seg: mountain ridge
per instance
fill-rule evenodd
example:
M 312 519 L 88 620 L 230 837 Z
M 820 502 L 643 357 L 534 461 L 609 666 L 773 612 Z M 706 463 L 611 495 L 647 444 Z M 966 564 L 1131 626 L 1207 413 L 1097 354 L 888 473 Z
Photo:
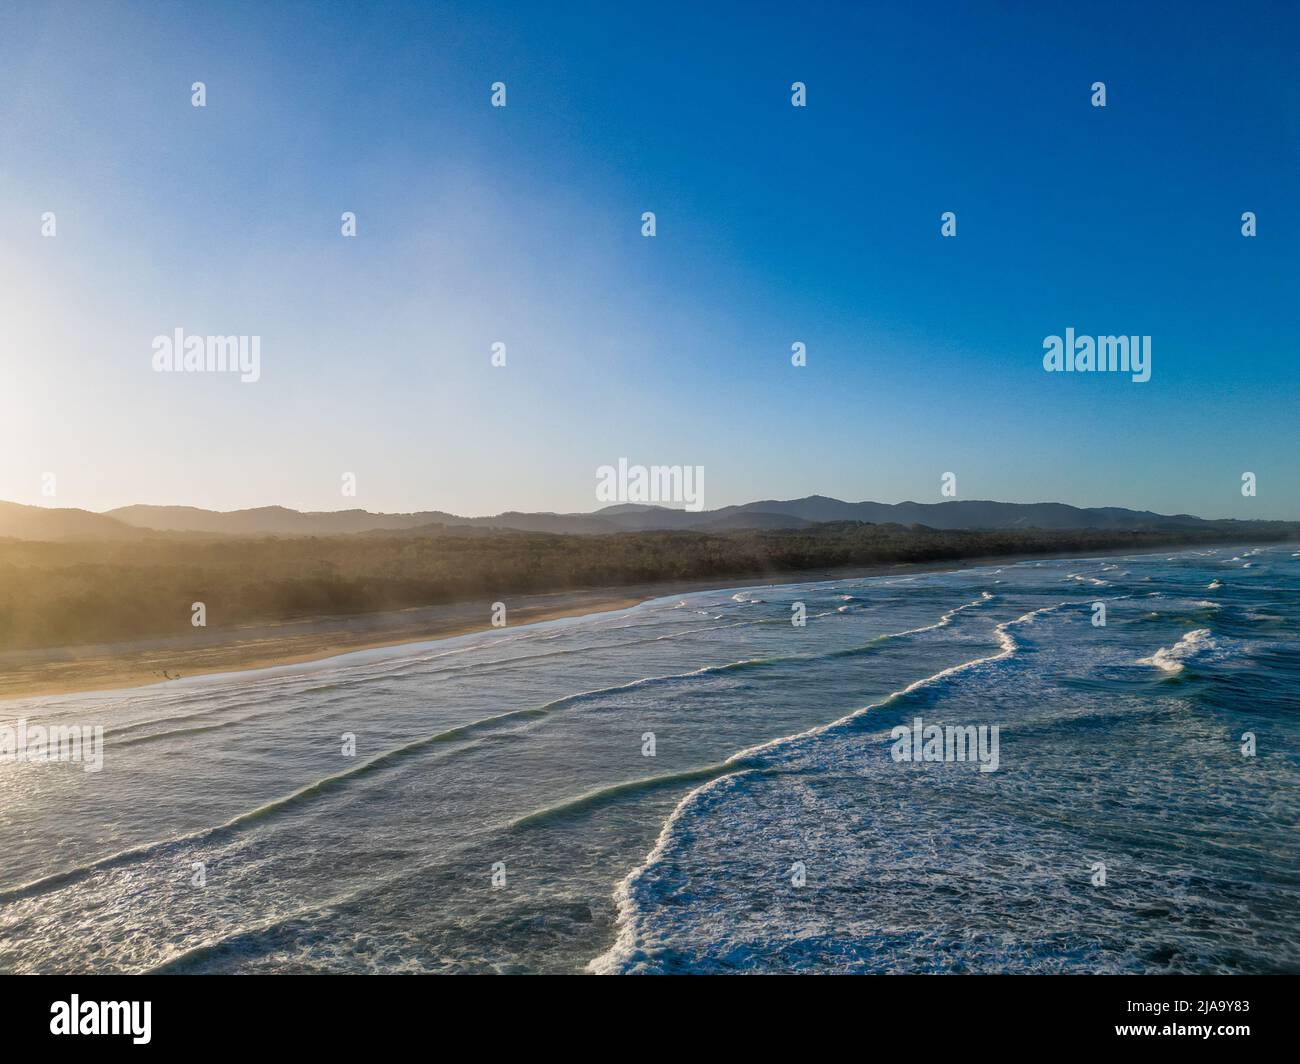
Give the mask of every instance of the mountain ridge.
M 47 508 L 0 501 L 0 536 L 33 540 L 95 539 L 128 540 L 150 535 L 183 533 L 230 536 L 327 536 L 377 532 L 431 534 L 473 529 L 591 535 L 639 531 L 719 531 L 795 529 L 832 521 L 926 526 L 938 530 L 1032 529 L 1251 529 L 1294 522 L 1202 518 L 1188 514 L 1167 515 L 1119 507 L 1077 507 L 1060 502 L 1007 503 L 990 500 L 947 500 L 935 503 L 863 501 L 852 503 L 817 494 L 791 500 L 763 500 L 697 512 L 643 504 L 617 504 L 589 513 L 524 512 L 510 511 L 486 517 L 464 517 L 439 510 L 378 514 L 359 508 L 334 511 L 300 511 L 278 505 L 219 512 L 191 506 L 131 505 L 99 513 L 74 508 Z

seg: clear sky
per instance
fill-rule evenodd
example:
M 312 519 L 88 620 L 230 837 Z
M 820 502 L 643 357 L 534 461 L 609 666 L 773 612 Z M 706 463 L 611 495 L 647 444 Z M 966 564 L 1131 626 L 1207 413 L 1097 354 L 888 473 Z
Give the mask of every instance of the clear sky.
M 706 507 L 819 493 L 850 499 L 940 501 L 940 474 L 955 471 L 959 497 L 1117 505 L 1217 516 L 1300 518 L 1300 61 L 1300 8 L 1291 3 L 518 4 L 514 3 L 19 3 L 0 5 L 0 499 L 101 510 L 131 502 L 465 513 L 595 509 L 596 466 L 617 461 L 704 466 Z M 1065 332 L 1152 336 L 1152 379 L 1044 372 L 1043 338 Z M 261 336 L 261 379 L 152 371 L 152 339 L 180 328 L 189 333 Z M 357 213 L 357 237 L 340 236 L 341 212 Z M 791 107 L 791 82 L 807 83 L 807 107 Z M 942 212 L 957 213 L 957 237 L 940 236 Z M 1242 212 L 1257 213 L 1258 237 L 1241 236 Z M 1241 496 L 1242 472 L 1258 475 L 1258 497 Z M 507 107 L 490 106 L 492 82 L 506 82 Z M 641 212 L 656 212 L 657 236 L 641 236 Z M 1091 106 L 1092 82 L 1106 82 L 1107 107 Z M 357 474 L 357 497 L 341 497 L 342 473 Z M 489 364 L 493 342 L 507 343 L 507 366 Z M 206 83 L 207 107 L 191 106 L 192 82 Z M 807 344 L 808 365 L 789 364 L 794 341 Z M 57 236 L 40 234 L 45 211 L 56 213 Z M 41 495 L 45 472 L 57 475 L 55 497 Z

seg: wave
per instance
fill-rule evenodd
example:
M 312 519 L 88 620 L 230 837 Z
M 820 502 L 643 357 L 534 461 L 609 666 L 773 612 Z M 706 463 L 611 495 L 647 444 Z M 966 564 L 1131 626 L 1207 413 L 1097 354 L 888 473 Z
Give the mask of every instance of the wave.
M 1150 656 L 1138 660 L 1137 664 L 1153 666 L 1172 674 L 1182 673 L 1188 663 L 1226 660 L 1236 655 L 1236 649 L 1227 641 L 1215 636 L 1209 628 L 1199 628 L 1188 632 L 1173 646 L 1160 648 Z
M 646 638 L 555 650 L 439 667 L 419 675 L 421 682 L 469 672 L 476 673 L 494 669 L 499 672 L 521 667 L 531 667 L 540 660 L 568 656 L 589 656 L 595 653 L 630 649 L 651 642 L 675 639 L 694 634 L 759 623 L 752 620 L 723 625 L 691 629 Z M 148 718 L 108 729 L 105 737 L 126 736 L 150 727 L 200 720 L 245 708 L 257 700 L 244 698 L 231 703 L 193 712 Z M 175 736 L 196 734 L 276 714 L 282 715 L 297 708 L 318 712 L 320 704 L 300 700 L 298 706 L 278 706 L 271 710 L 250 714 L 228 721 L 185 728 L 178 728 L 119 740 L 118 746 L 129 746 Z M 478 644 L 474 647 L 393 663 L 378 674 L 367 673 L 308 688 L 296 693 L 304 696 L 326 691 L 372 683 L 379 678 L 402 679 L 394 673 L 417 667 L 437 658 L 483 648 L 488 644 Z
M 702 677 L 793 662 L 810 662 L 863 651 L 875 644 L 945 627 L 962 611 L 992 600 L 992 594 L 983 591 L 980 598 L 946 611 L 934 624 L 881 636 L 862 647 L 820 654 L 743 659 L 683 672 L 643 678 L 624 683 L 566 695 L 543 704 L 483 718 L 415 740 L 385 752 L 352 769 L 323 778 L 217 826 L 132 847 L 87 863 L 0 892 L 0 904 L 67 885 L 95 872 L 159 852 L 166 847 L 218 839 L 307 799 L 322 794 L 347 781 L 361 777 L 387 764 L 438 744 L 463 738 L 477 730 L 496 727 L 510 721 L 543 718 L 559 709 L 594 701 L 615 693 L 691 681 Z M 120 740 L 119 745 L 131 745 L 171 736 L 211 730 L 241 721 L 230 721 Z
M 1072 606 L 1089 606 L 1089 602 L 1063 602 L 1030 611 L 1014 619 L 1000 623 L 993 630 L 1000 647 L 997 652 L 946 668 L 893 692 L 880 701 L 858 709 L 829 723 L 749 747 L 730 756 L 723 764 L 727 771 L 721 772 L 683 797 L 663 825 L 654 846 L 641 864 L 623 879 L 614 892 L 618 931 L 614 942 L 606 951 L 589 962 L 586 970 L 594 974 L 613 974 L 629 970 L 644 956 L 639 945 L 641 925 L 649 911 L 639 892 L 651 869 L 665 859 L 678 827 L 698 804 L 716 788 L 776 770 L 762 760 L 765 754 L 806 743 L 830 732 L 853 724 L 866 714 L 886 707 L 923 688 L 943 682 L 954 675 L 1009 659 L 1022 647 L 1011 633 L 1014 627 L 1034 623 L 1039 616 Z M 942 619 L 930 628 L 942 626 L 946 621 Z
M 252 926 L 243 926 L 216 937 L 174 952 L 163 959 L 142 969 L 140 974 L 157 975 L 182 973 L 186 968 L 229 951 L 235 942 L 256 940 L 288 926 L 295 921 L 319 916 L 341 907 L 357 895 L 353 892 L 306 906 L 291 912 L 274 916 Z
M 301 697 L 312 691 L 297 693 L 300 700 L 297 705 L 277 704 L 271 708 L 227 720 L 209 721 L 213 715 L 243 708 L 247 703 L 215 708 L 209 711 L 143 720 L 105 730 L 105 737 L 112 740 L 115 747 L 126 747 L 173 737 L 207 732 L 272 716 L 285 717 L 296 710 L 310 710 L 314 720 L 319 720 L 323 709 L 347 700 L 350 695 L 344 694 L 332 699 L 311 703 L 302 702 Z M 206 723 L 137 735 L 133 733 L 149 727 L 198 720 Z
M 473 733 L 512 720 L 543 715 L 544 709 L 528 708 L 482 718 L 417 739 L 379 754 L 350 769 L 318 779 L 288 794 L 265 803 L 217 825 L 127 848 L 75 867 L 51 874 L 18 886 L 0 891 L 0 905 L 65 886 L 81 880 L 94 873 L 188 844 L 222 840 L 253 824 L 263 821 L 358 778 L 364 777 L 432 746 L 457 740 Z
M 578 796 L 527 814 L 510 823 L 506 830 L 512 831 L 533 826 L 570 814 L 583 811 L 608 801 L 631 794 L 644 793 L 679 784 L 713 779 L 737 771 L 737 766 L 729 759 L 724 762 L 692 769 L 622 782 L 593 790 Z
M 431 746 L 468 736 L 472 731 L 515 720 L 541 718 L 563 708 L 599 699 L 615 693 L 694 680 L 700 677 L 774 665 L 788 661 L 814 661 L 829 655 L 793 655 L 786 657 L 744 659 L 683 672 L 643 678 L 624 683 L 566 695 L 543 704 L 483 718 L 415 740 L 385 752 L 352 769 L 317 780 L 285 796 L 215 826 L 125 849 L 79 866 L 58 872 L 0 892 L 0 904 L 67 885 L 98 871 L 159 852 L 166 847 L 222 838 L 242 827 L 329 790 L 344 782 L 367 774 L 377 768 Z M 960 611 L 991 598 L 986 591 L 984 597 L 951 610 L 935 624 L 880 638 L 891 639 L 944 626 Z M 174 734 L 210 730 L 224 724 L 216 724 L 121 740 L 120 746 L 169 737 Z M 204 714 L 190 714 L 190 719 Z
M 626 683 L 565 696 L 547 703 L 541 709 L 545 711 L 598 698 L 608 694 L 688 681 L 701 677 L 794 663 L 813 663 L 861 653 L 885 642 L 947 627 L 959 613 L 991 601 L 995 597 L 988 592 L 982 592 L 981 597 L 953 608 L 945 613 L 934 623 L 894 633 L 883 634 L 859 646 L 812 654 L 779 655 L 771 657 L 742 659 L 716 665 L 704 666 L 690 671 L 643 678 Z

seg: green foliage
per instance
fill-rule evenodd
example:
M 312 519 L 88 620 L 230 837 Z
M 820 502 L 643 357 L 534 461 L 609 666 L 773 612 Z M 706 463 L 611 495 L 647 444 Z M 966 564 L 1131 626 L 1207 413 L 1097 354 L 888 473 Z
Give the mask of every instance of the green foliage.
M 728 532 L 641 532 L 596 536 L 509 532 L 421 535 L 378 533 L 328 537 L 230 538 L 160 535 L 136 542 L 34 542 L 0 539 L 0 649 L 80 645 L 189 632 L 191 603 L 206 603 L 210 630 L 303 618 L 346 615 L 463 600 L 582 588 L 606 588 L 660 582 L 747 579 L 791 571 L 1025 554 L 1059 554 L 1240 541 L 1241 532 L 1054 530 L 938 531 L 921 526 L 826 523 L 805 529 Z M 1293 528 L 1254 538 L 1294 538 Z

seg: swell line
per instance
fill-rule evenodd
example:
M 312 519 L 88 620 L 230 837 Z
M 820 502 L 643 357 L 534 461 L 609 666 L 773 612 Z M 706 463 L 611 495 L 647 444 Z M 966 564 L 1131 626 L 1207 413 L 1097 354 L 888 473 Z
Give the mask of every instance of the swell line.
M 721 778 L 769 774 L 774 769 L 745 761 L 743 750 L 721 762 L 696 768 L 623 782 L 599 788 L 523 815 L 504 826 L 504 832 L 522 831 L 575 813 L 579 813 L 624 796 L 700 781 L 711 783 Z M 379 889 L 373 884 L 353 893 L 308 907 L 289 917 L 281 916 L 267 922 L 197 946 L 154 967 L 151 971 L 173 971 L 218 953 L 232 941 L 250 935 L 261 935 L 282 926 L 295 916 L 330 911 Z M 669 676 L 647 678 L 622 685 L 566 696 L 526 713 L 539 717 L 556 708 L 603 694 L 660 681 L 678 679 L 762 663 L 762 659 L 750 659 Z M 876 643 L 945 627 L 962 611 L 984 604 L 994 597 L 984 591 L 980 598 L 946 611 L 936 622 L 899 632 L 881 635 L 867 645 L 816 657 L 856 653 Z M 490 720 L 499 720 L 516 714 L 503 714 Z M 457 730 L 466 733 L 474 724 Z
M 743 625 L 752 625 L 760 622 L 744 621 L 733 624 L 699 628 L 640 639 L 628 639 L 610 643 L 554 650 L 436 667 L 420 676 L 421 680 L 438 679 L 464 673 L 504 672 L 519 667 L 528 667 L 539 660 L 620 650 L 656 641 L 676 639 L 702 632 Z M 304 696 L 319 692 L 371 683 L 377 680 L 402 680 L 404 672 L 426 665 L 435 659 L 487 648 L 490 644 L 480 643 L 472 646 L 395 662 L 377 671 L 348 677 L 305 689 L 297 693 Z M 105 730 L 106 737 L 124 735 L 158 725 L 182 723 L 240 710 L 256 702 L 259 692 L 253 692 L 253 696 L 193 712 L 143 719 Z M 214 724 L 210 726 L 168 730 L 143 737 L 122 740 L 118 745 L 128 745 L 173 735 L 193 734 L 223 726 Z M 267 715 L 260 713 L 239 718 L 229 723 L 237 723 Z M 538 635 L 516 637 L 518 642 L 538 640 Z M 623 628 L 648 627 L 644 624 L 619 626 Z M 287 711 L 282 708 L 273 711 L 282 715 Z M 315 705 L 300 707 L 315 710 Z M 281 683 L 292 683 L 281 678 Z
M 351 769 L 321 779 L 216 826 L 122 850 L 86 864 L 54 873 L 0 892 L 0 905 L 73 883 L 99 871 L 159 852 L 163 849 L 199 841 L 211 841 L 227 837 L 248 825 L 267 818 L 436 744 L 460 738 L 473 730 L 511 720 L 546 716 L 560 708 L 585 702 L 608 694 L 753 667 L 764 667 L 790 660 L 820 660 L 829 655 L 795 655 L 765 659 L 746 659 L 674 674 L 643 678 L 626 683 L 563 696 L 542 705 L 487 717 L 413 741 L 383 753 Z M 980 598 L 947 611 L 933 624 L 878 638 L 892 639 L 935 629 L 948 625 L 956 614 L 990 600 L 993 596 L 983 591 Z M 739 760 L 742 755 L 733 755 L 727 762 Z
M 707 780 L 736 771 L 736 765 L 729 760 L 693 769 L 630 780 L 599 788 L 535 811 L 518 818 L 507 825 L 504 830 L 512 831 L 529 827 L 577 812 L 583 811 L 606 801 L 634 793 L 644 793 L 681 783 Z
M 537 707 L 528 707 L 486 717 L 416 740 L 380 754 L 353 768 L 321 779 L 216 826 L 122 850 L 86 864 L 52 874 L 0 892 L 0 905 L 76 882 L 96 872 L 160 852 L 167 848 L 200 841 L 214 841 L 225 838 L 250 824 L 277 814 L 308 799 L 322 794 L 347 781 L 367 775 L 378 769 L 439 743 L 454 741 L 480 729 L 495 726 L 507 721 L 543 717 L 560 708 L 621 691 L 743 667 L 754 662 L 740 661 L 717 666 L 710 666 L 684 673 L 638 679 L 627 683 L 563 696 Z
M 997 625 L 994 630 L 1000 645 L 999 652 L 946 668 L 891 693 L 878 702 L 858 709 L 828 723 L 746 748 L 730 756 L 723 764 L 735 767 L 715 776 L 683 797 L 666 820 L 653 847 L 639 866 L 633 869 L 615 888 L 617 936 L 609 948 L 588 963 L 587 971 L 593 974 L 616 974 L 621 964 L 637 956 L 639 940 L 636 889 L 641 879 L 665 857 L 675 828 L 688 809 L 721 783 L 750 777 L 763 770 L 755 763 L 761 755 L 776 748 L 820 735 L 853 722 L 869 712 L 886 707 L 913 692 L 952 675 L 1010 658 L 1020 647 L 1009 629 L 1030 622 L 1038 616 L 1071 606 L 1086 605 L 1090 602 L 1071 601 L 1039 608 Z
M 202 841 L 218 841 L 233 835 L 247 826 L 267 819 L 312 798 L 328 792 L 351 780 L 366 776 L 436 744 L 453 741 L 474 731 L 512 719 L 536 716 L 540 711 L 534 707 L 483 718 L 415 740 L 380 754 L 350 769 L 320 779 L 215 826 L 128 848 L 80 866 L 58 872 L 0 892 L 0 905 L 80 881 L 94 873 L 186 844 Z

